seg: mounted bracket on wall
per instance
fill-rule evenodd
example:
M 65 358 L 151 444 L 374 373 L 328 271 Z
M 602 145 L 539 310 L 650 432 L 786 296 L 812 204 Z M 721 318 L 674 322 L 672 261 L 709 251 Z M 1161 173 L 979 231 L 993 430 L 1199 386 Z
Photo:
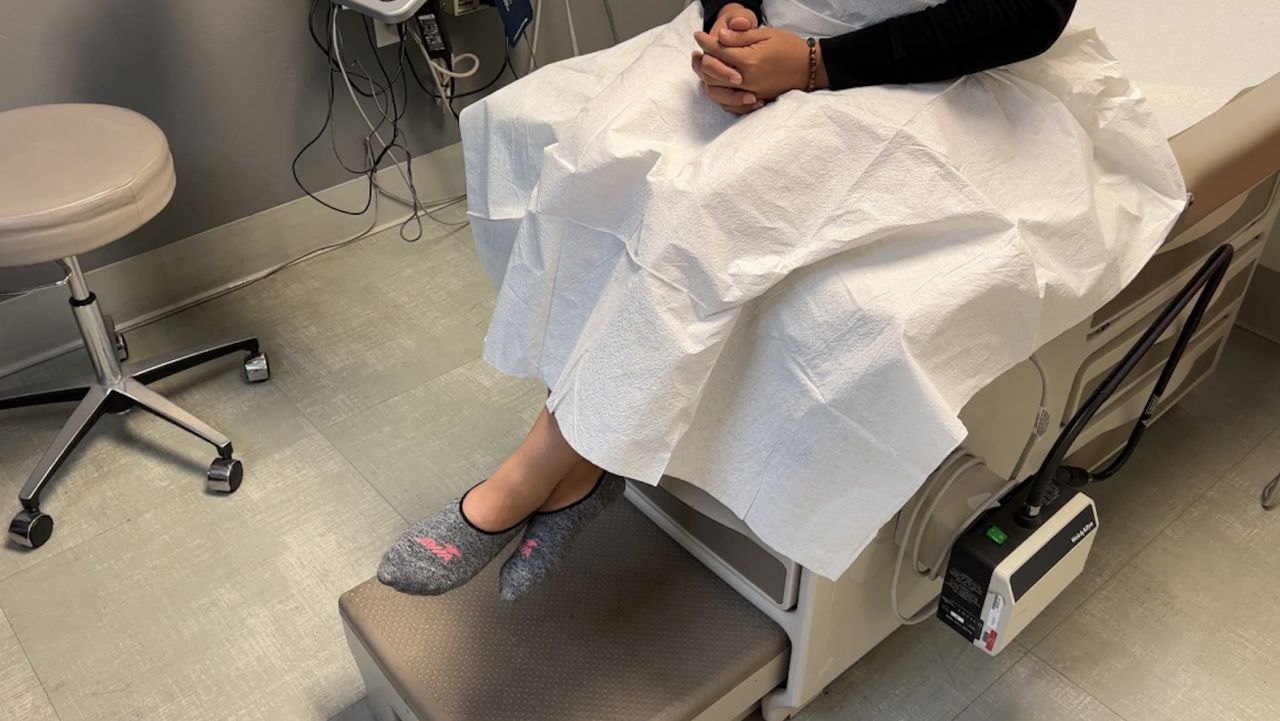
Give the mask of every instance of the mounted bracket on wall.
M 429 0 L 335 0 L 333 1 L 347 8 L 388 24 L 398 24 L 411 18 Z

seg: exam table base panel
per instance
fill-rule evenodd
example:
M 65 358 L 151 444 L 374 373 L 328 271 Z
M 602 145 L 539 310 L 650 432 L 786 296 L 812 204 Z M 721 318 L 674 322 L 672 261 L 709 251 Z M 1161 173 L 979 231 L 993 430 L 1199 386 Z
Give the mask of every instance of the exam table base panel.
M 351 648 L 365 678 L 371 705 L 381 721 L 733 721 L 744 717 L 786 677 L 787 634 L 700 564 L 630 504 L 618 503 L 587 530 L 556 577 L 517 604 L 506 603 L 498 596 L 498 562 L 462 589 L 435 598 L 404 596 L 371 580 L 344 595 L 339 604 Z

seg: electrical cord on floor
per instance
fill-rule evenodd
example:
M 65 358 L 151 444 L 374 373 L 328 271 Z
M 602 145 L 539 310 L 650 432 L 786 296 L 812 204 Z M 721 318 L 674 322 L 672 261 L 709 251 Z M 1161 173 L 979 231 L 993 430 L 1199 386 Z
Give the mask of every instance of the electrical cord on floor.
M 310 260 L 365 240 L 397 225 L 403 225 L 404 219 L 400 218 L 382 223 L 377 223 L 377 201 L 375 195 L 374 206 L 375 211 L 369 225 L 359 232 L 343 240 L 312 250 L 247 277 L 216 289 L 190 301 L 168 309 L 163 313 L 147 318 L 146 322 L 120 329 L 130 330 L 141 325 L 157 321 L 248 287 L 273 276 L 282 271 Z M 437 212 L 456 205 L 466 200 L 465 194 L 440 201 L 431 208 L 431 212 Z
M 1261 503 L 1263 508 L 1268 511 L 1274 510 L 1277 505 L 1277 501 L 1280 500 L 1277 496 L 1280 495 L 1280 475 L 1277 475 L 1263 490 L 1261 494 Z
M 385 188 L 375 180 L 375 186 L 383 197 L 410 208 L 413 207 L 414 201 Z M 436 223 L 448 227 L 457 228 L 464 227 L 470 224 L 470 219 L 465 219 L 458 221 L 451 221 L 442 219 L 431 214 L 442 208 L 437 208 L 429 212 L 423 214 L 431 218 Z M 459 200 L 465 200 L 466 196 L 459 196 Z

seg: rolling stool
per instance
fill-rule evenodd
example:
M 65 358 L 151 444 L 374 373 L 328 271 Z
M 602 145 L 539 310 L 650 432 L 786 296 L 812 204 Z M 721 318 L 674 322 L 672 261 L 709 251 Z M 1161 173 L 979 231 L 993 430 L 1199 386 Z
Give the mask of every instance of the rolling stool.
M 93 367 L 93 377 L 39 385 L 0 394 L 0 409 L 79 401 L 78 405 L 18 494 L 22 509 L 9 525 L 10 536 L 18 543 L 36 549 L 52 536 L 53 519 L 39 510 L 40 493 L 100 416 L 139 407 L 214 445 L 218 454 L 206 476 L 209 490 L 232 494 L 242 482 L 243 468 L 227 437 L 150 389 L 145 385 L 234 352 L 245 352 L 245 378 L 252 383 L 269 379 L 269 365 L 254 337 L 192 348 L 141 361 L 128 362 L 127 346 L 101 310 L 80 269 L 77 256 L 109 244 L 145 224 L 168 204 L 175 186 L 173 165 L 164 133 L 147 118 L 128 110 L 102 105 L 68 104 L 24 108 L 0 113 L 0 267 L 56 262 L 64 269 L 71 296 L 70 306 Z

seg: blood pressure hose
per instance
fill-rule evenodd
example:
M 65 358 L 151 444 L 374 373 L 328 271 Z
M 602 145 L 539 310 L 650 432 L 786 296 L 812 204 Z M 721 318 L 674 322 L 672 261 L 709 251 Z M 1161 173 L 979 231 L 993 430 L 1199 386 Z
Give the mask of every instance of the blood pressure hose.
M 1077 412 L 1051 448 L 1048 455 L 1033 478 L 1023 506 L 1018 515 L 1018 522 L 1026 528 L 1036 528 L 1042 522 L 1041 513 L 1051 483 L 1056 482 L 1074 487 L 1082 487 L 1093 481 L 1104 480 L 1115 474 L 1131 457 L 1152 419 L 1181 358 L 1207 310 L 1232 260 L 1234 249 L 1230 244 L 1224 244 L 1215 250 L 1191 280 L 1170 303 Z M 1105 469 L 1091 474 L 1085 469 L 1063 466 L 1063 462 L 1072 445 L 1088 424 L 1192 300 L 1198 296 L 1197 301 L 1186 321 L 1143 411 L 1120 454 Z

